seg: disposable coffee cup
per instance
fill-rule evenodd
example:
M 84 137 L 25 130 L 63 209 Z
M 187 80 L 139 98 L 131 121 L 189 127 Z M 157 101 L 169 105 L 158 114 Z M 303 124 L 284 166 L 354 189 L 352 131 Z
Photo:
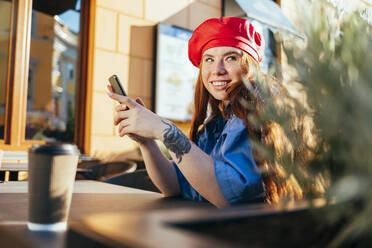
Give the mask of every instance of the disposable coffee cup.
M 70 206 L 73 188 L 79 156 L 79 151 L 75 145 L 67 144 L 47 144 L 45 145 L 35 145 L 29 150 L 28 157 L 28 229 L 35 231 L 65 231 L 67 228 L 67 222 Z

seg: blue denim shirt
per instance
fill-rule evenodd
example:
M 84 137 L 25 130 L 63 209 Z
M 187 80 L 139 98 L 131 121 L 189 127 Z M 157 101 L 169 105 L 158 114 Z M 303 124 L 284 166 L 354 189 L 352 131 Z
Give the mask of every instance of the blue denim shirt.
M 247 129 L 242 119 L 232 115 L 228 121 L 221 116 L 217 116 L 207 123 L 200 131 L 199 141 L 197 145 L 214 159 L 214 165 L 216 177 L 221 190 L 226 200 L 231 204 L 237 203 L 258 202 L 263 202 L 264 196 L 263 184 L 261 179 L 261 175 L 253 158 L 252 151 L 252 147 Z M 174 161 L 172 161 L 177 173 L 177 177 L 183 198 L 201 201 L 206 201 L 188 182 L 179 169 Z

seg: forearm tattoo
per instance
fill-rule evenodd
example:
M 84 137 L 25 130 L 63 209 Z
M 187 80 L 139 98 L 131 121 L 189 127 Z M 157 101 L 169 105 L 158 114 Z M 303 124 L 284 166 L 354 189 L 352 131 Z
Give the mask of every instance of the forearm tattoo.
M 162 122 L 168 126 L 163 132 L 164 142 L 163 142 L 167 149 L 175 153 L 176 157 L 179 161 L 178 162 L 179 164 L 182 160 L 183 155 L 188 153 L 191 149 L 191 142 L 174 124 L 163 121 Z

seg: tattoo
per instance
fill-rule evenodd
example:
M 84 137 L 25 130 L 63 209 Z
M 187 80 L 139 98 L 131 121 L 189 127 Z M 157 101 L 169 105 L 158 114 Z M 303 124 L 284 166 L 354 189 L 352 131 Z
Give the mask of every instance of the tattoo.
M 168 150 L 173 151 L 171 152 L 175 153 L 176 157 L 179 161 L 178 162 L 179 164 L 182 160 L 183 155 L 188 153 L 191 149 L 191 142 L 174 124 L 163 121 L 162 122 L 168 126 L 164 131 L 163 134 L 164 140 L 164 144 Z

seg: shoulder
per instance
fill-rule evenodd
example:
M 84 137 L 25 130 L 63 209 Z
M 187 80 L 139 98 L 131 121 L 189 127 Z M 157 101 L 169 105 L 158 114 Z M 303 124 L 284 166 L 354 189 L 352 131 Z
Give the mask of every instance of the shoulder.
M 227 132 L 243 132 L 247 130 L 244 120 L 239 118 L 233 114 L 232 114 L 226 124 L 224 131 Z
M 239 149 L 242 147 L 251 147 L 250 136 L 243 120 L 234 115 L 230 117 L 225 126 L 221 135 L 221 147 L 223 151 L 230 151 L 235 149 Z

